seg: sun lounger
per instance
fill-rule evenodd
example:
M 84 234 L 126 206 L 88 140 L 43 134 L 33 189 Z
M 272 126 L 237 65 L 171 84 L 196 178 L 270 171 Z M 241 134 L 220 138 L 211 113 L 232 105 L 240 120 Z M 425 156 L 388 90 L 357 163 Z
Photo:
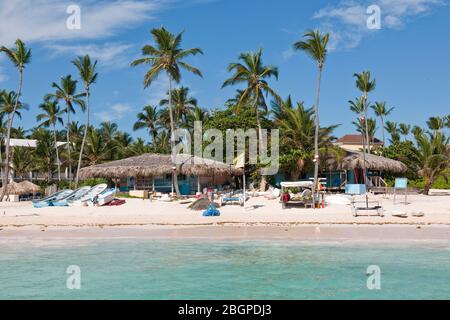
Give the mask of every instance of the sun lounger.
M 58 192 L 46 198 L 39 200 L 33 201 L 33 207 L 38 208 L 43 208 L 51 206 L 53 206 L 53 202 L 56 202 L 67 197 L 68 196 L 73 193 L 73 190 L 67 189 L 68 190 L 63 190 Z
M 82 197 L 88 193 L 92 188 L 93 187 L 87 186 L 78 189 L 71 194 L 66 197 L 66 198 L 55 201 L 57 200 L 52 201 L 52 206 L 56 206 L 65 207 L 69 206 L 69 201 L 73 201 L 78 199 Z
M 88 201 L 92 200 L 93 199 L 102 193 L 107 189 L 107 184 L 101 184 L 94 187 L 87 193 L 82 197 L 78 199 L 71 201 L 68 202 L 70 207 L 71 206 L 86 206 Z
M 354 201 L 351 204 L 351 209 L 354 216 L 354 217 L 363 216 L 368 216 L 370 212 L 376 212 L 376 216 L 383 217 L 384 217 L 384 211 L 382 207 L 377 201 L 370 201 L 367 203 L 366 201 L 362 201 L 358 202 Z M 367 214 L 362 214 L 362 213 L 366 213 Z

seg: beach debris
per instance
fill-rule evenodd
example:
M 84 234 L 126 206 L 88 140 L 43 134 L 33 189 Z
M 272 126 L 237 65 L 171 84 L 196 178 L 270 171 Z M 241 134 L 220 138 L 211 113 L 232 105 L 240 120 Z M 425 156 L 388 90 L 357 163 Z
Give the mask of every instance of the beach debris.
M 420 218 L 425 216 L 426 215 L 422 212 L 416 212 L 412 213 L 413 218 L 414 217 L 416 217 Z
M 393 217 L 402 218 L 408 218 L 408 214 L 404 212 L 396 211 L 391 214 Z
M 219 204 L 212 202 L 207 198 L 201 198 L 192 203 L 192 204 L 187 208 L 196 211 L 200 211 L 205 210 L 210 206 L 208 205 L 213 204 L 217 210 L 218 207 L 219 209 Z

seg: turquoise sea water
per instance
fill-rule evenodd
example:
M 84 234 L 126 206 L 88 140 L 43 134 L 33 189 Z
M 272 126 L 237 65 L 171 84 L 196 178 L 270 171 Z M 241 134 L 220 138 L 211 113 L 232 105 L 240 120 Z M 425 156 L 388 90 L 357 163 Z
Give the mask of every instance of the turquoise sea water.
M 441 243 L 388 246 L 389 245 L 259 241 L 239 242 L 187 241 L 102 240 L 74 246 L 70 242 L 16 243 L 9 240 L 0 242 L 0 299 L 450 299 L 450 245 Z M 69 290 L 66 286 L 66 268 L 72 265 L 80 266 L 81 273 L 81 290 Z M 381 268 L 381 291 L 371 291 L 367 289 L 367 267 L 375 264 Z

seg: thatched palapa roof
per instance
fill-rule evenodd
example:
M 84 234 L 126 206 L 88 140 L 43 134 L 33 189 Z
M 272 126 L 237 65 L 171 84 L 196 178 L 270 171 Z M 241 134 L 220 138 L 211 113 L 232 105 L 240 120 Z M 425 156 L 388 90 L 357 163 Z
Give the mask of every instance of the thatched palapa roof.
M 386 172 L 397 173 L 402 173 L 407 171 L 407 167 L 402 162 L 391 159 L 378 156 L 371 154 L 365 154 L 366 162 L 366 168 L 369 170 Z M 338 163 L 337 163 L 336 159 L 331 159 L 328 164 L 335 167 L 335 169 L 352 170 L 358 168 L 363 168 L 364 164 L 364 156 L 362 152 L 348 151 L 344 159 Z
M 24 182 L 20 182 L 19 184 L 23 189 L 27 191 L 27 193 L 37 193 L 41 191 L 41 188 L 33 183 L 29 181 L 22 181 Z
M 221 176 L 234 174 L 235 175 L 242 175 L 242 171 L 233 166 L 228 165 L 222 162 L 206 159 L 184 154 L 178 155 L 173 159 L 171 155 L 146 154 L 139 156 L 120 160 L 80 169 L 80 176 L 82 179 L 93 178 L 113 178 L 140 177 L 145 177 L 160 176 L 172 173 L 175 166 L 178 174 L 205 176 L 212 176 L 217 175 Z
M 20 185 L 20 184 L 13 181 L 12 181 L 7 184 L 7 190 L 6 194 L 9 195 L 22 195 L 28 193 L 30 193 L 23 187 L 25 186 Z M 1 191 L 3 191 L 3 188 L 1 188 Z

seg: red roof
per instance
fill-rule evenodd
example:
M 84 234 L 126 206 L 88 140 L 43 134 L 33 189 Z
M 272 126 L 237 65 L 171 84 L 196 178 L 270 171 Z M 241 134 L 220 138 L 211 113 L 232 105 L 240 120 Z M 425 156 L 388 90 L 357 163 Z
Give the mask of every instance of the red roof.
M 346 145 L 362 145 L 363 141 L 363 137 L 362 135 L 354 134 L 352 135 L 346 135 L 343 137 L 337 140 L 337 143 L 340 143 Z M 375 145 L 379 144 L 380 145 L 384 144 L 379 139 L 375 138 L 373 140 Z M 373 143 L 372 140 L 371 138 L 371 143 Z

